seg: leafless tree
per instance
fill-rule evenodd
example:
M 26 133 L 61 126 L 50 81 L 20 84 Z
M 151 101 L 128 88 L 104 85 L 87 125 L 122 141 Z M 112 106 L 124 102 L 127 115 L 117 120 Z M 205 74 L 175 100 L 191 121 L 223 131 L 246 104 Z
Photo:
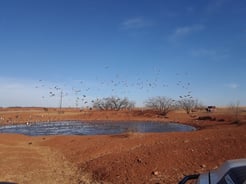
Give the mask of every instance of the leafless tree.
M 179 99 L 178 103 L 180 107 L 181 108 L 185 110 L 187 114 L 190 114 L 191 111 L 195 109 L 199 106 L 198 100 L 188 98 L 184 98 L 180 100 Z
M 109 97 L 100 99 L 96 99 L 93 104 L 93 108 L 103 110 L 117 110 L 128 109 L 132 109 L 135 105 L 135 103 L 134 102 L 127 99 L 126 97 L 122 99 L 121 98 L 112 96 L 113 97 Z
M 167 97 L 158 96 L 156 97 L 149 98 L 147 101 L 146 99 L 145 104 L 148 109 L 149 108 L 157 110 L 159 114 L 164 116 L 167 115 L 170 111 L 174 110 L 175 106 L 174 102 L 176 101 L 172 99 Z
M 94 100 L 93 104 L 93 108 L 102 110 L 106 110 L 107 108 L 105 103 L 106 102 L 101 99 L 97 99 L 95 100 Z

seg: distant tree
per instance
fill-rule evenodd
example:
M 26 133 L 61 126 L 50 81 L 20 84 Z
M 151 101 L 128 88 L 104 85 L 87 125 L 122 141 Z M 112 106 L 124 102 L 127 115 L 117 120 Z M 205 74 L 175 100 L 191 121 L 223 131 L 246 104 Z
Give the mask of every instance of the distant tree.
M 93 108 L 103 110 L 115 110 L 130 109 L 134 108 L 135 104 L 133 101 L 128 100 L 126 97 L 122 99 L 121 98 L 112 96 L 113 97 L 109 97 L 100 99 L 96 99 L 93 103 Z
M 158 113 L 164 116 L 168 114 L 170 111 L 174 110 L 175 106 L 175 100 L 172 99 L 167 97 L 157 96 L 158 97 L 153 97 L 148 99 L 148 100 L 145 101 L 145 105 L 147 108 L 151 108 L 157 111 L 158 111 Z
M 180 100 L 179 99 L 178 103 L 180 107 L 181 108 L 186 111 L 187 114 L 190 114 L 191 111 L 197 108 L 198 108 L 199 104 L 198 105 L 198 100 L 188 98 L 184 98 Z
M 240 119 L 239 121 L 240 109 L 240 102 L 238 101 L 233 103 L 232 102 L 229 106 L 229 109 L 231 113 L 232 113 L 234 117 L 233 116 L 234 120 L 232 120 L 236 123 L 239 123 Z

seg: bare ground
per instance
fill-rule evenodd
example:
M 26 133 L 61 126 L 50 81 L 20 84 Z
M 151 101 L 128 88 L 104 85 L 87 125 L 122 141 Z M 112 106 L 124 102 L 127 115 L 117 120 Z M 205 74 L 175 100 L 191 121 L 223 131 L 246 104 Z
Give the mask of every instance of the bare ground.
M 203 112 L 195 113 L 189 116 L 182 112 L 173 112 L 167 118 L 160 117 L 154 113 L 141 111 L 127 112 L 81 112 L 69 109 L 62 113 L 58 113 L 54 109 L 47 112 L 42 109 L 19 109 L 4 109 L 0 110 L 1 124 L 22 123 L 26 122 L 68 119 L 89 120 L 127 120 L 131 119 L 136 121 L 145 120 L 168 121 L 180 122 L 193 125 L 199 128 L 198 131 L 182 133 L 155 133 L 143 134 L 131 132 L 127 132 L 121 135 L 95 136 L 53 136 L 31 137 L 20 135 L 0 134 L 0 182 L 25 183 L 62 183 L 66 184 L 81 183 L 167 183 L 177 183 L 184 175 L 205 172 L 209 170 L 217 168 L 220 164 L 229 159 L 246 158 L 246 117 L 243 113 L 240 117 L 240 123 L 232 123 L 234 118 L 223 110 L 215 113 L 208 114 Z M 199 117 L 209 116 L 215 118 L 211 120 L 196 120 Z
M 72 163 L 68 162 L 64 156 L 56 151 L 48 147 L 40 146 L 40 141 L 44 141 L 38 137 L 34 139 L 17 135 L 1 135 L 0 148 L 0 166 L 0 182 L 7 182 L 5 181 L 16 183 L 45 183 L 49 184 L 54 183 L 69 183 L 73 184 L 78 183 L 77 168 L 74 167 Z

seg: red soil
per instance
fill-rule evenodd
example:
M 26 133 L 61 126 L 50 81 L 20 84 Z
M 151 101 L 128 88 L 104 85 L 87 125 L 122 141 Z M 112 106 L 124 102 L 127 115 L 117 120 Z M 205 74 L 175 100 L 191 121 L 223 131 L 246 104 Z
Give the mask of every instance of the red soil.
M 85 136 L 49 136 L 31 137 L 20 135 L 0 134 L 0 182 L 29 183 L 144 183 L 177 183 L 185 175 L 205 172 L 217 168 L 220 164 L 229 159 L 246 158 L 246 114 L 243 110 L 239 117 L 240 123 L 231 123 L 235 120 L 233 114 L 228 113 L 224 108 L 212 113 L 198 112 L 188 115 L 181 111 L 172 112 L 166 117 L 158 116 L 155 112 L 138 110 L 130 111 L 109 111 L 105 112 L 101 111 L 81 111 L 74 109 L 64 109 L 62 113 L 58 113 L 56 109 L 30 108 L 32 109 L 21 108 L 11 109 L 0 109 L 1 124 L 8 124 L 40 121 L 71 120 L 119 120 L 126 121 L 130 120 L 139 121 L 171 121 L 180 122 L 196 126 L 199 130 L 191 132 L 159 133 L 153 133 L 143 134 L 132 132 L 127 132 L 121 135 Z M 210 116 L 212 120 L 197 120 L 198 117 Z

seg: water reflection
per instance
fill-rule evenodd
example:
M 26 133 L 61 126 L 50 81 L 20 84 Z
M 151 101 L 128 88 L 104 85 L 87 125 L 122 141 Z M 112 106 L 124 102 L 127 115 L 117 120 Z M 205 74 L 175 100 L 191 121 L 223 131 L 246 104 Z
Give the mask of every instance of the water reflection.
M 64 121 L 62 122 L 36 123 L 28 125 L 12 125 L 0 126 L 0 133 L 15 133 L 28 135 L 32 136 L 45 135 L 108 135 L 119 134 L 127 132 L 138 132 L 142 133 L 149 132 L 169 132 L 192 131 L 196 129 L 191 126 L 174 123 L 147 122 L 90 122 L 68 121 Z

